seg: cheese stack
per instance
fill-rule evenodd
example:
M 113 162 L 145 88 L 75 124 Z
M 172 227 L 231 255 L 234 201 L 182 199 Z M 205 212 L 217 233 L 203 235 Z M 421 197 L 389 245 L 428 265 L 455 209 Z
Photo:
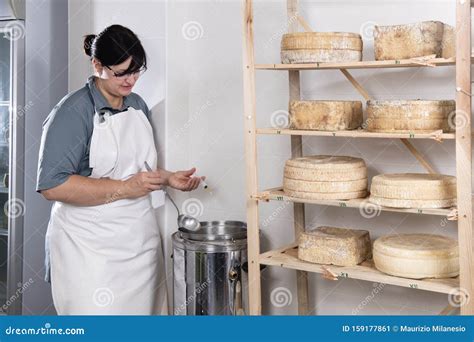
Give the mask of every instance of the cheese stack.
M 341 266 L 354 266 L 371 257 L 371 244 L 369 232 L 365 230 L 358 230 L 333 227 L 319 227 L 311 231 L 300 234 L 298 249 L 298 258 L 305 261 L 322 264 L 329 264 Z
M 373 258 L 375 266 L 379 271 L 396 276 L 416 279 L 429 278 L 443 278 L 454 277 L 459 274 L 459 253 L 457 241 L 450 238 L 438 235 L 424 234 L 401 234 L 381 237 L 374 242 L 373 249 Z
M 456 206 L 456 178 L 452 176 L 436 174 L 426 174 L 404 173 L 402 174 L 384 174 L 375 176 L 372 181 L 369 201 L 377 205 L 400 208 L 442 208 Z
M 436 55 L 436 57 L 450 58 L 455 56 L 454 46 L 455 46 L 454 32 L 453 27 L 437 21 L 427 21 L 404 25 L 384 26 L 375 26 L 374 33 L 374 51 L 376 60 L 392 60 L 407 59 L 432 55 Z
M 290 124 L 290 129 L 314 130 L 327 131 L 350 130 L 355 129 L 361 126 L 363 119 L 362 103 L 359 101 L 291 101 L 289 106 Z
M 283 186 L 284 192 L 289 196 L 300 198 L 320 200 L 333 199 L 344 200 L 356 198 L 365 197 L 367 193 L 367 170 L 366 165 L 363 159 L 344 156 L 329 156 L 322 155 L 318 156 L 310 156 L 288 160 L 285 164 Z
M 283 34 L 281 44 L 281 59 L 282 63 L 306 63 L 329 62 L 337 62 L 362 61 L 362 49 L 363 43 L 360 35 L 355 33 L 327 32 L 302 32 L 298 33 Z
M 442 130 L 446 132 L 452 132 L 454 127 L 455 101 L 449 100 L 405 100 L 377 101 L 371 100 L 367 102 L 367 130 L 375 132 L 383 132 L 402 133 L 406 132 L 421 133 Z

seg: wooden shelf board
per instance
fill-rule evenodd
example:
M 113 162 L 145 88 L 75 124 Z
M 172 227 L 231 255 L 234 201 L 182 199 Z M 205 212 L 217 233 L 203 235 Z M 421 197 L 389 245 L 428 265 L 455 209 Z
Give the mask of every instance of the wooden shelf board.
M 418 62 L 414 59 L 389 60 L 381 61 L 371 61 L 349 62 L 336 62 L 297 64 L 255 64 L 255 69 L 260 70 L 313 70 L 336 69 L 359 69 L 382 68 L 393 68 L 416 67 L 427 67 L 446 66 L 455 65 L 455 57 L 451 58 L 434 58 L 426 61 Z
M 284 128 L 260 128 L 256 130 L 256 134 L 269 135 L 285 135 L 308 136 L 325 136 L 340 137 L 363 138 L 389 138 L 412 139 L 432 139 L 436 140 L 455 139 L 455 133 L 443 133 L 441 130 L 428 133 L 385 133 L 371 132 L 361 129 L 352 130 L 332 131 L 299 130 Z
M 298 203 L 303 203 L 332 206 L 356 208 L 363 208 L 368 205 L 368 198 L 363 198 L 347 200 L 315 200 L 298 198 L 285 195 L 282 187 L 269 189 L 262 192 L 252 197 L 261 201 L 288 201 Z M 376 210 L 384 211 L 408 213 L 431 215 L 447 216 L 451 220 L 456 220 L 455 216 L 456 214 L 456 208 L 428 209 L 412 209 L 394 208 L 378 206 Z
M 459 287 L 459 278 L 431 279 L 411 279 L 393 276 L 380 272 L 375 268 L 372 260 L 366 261 L 359 265 L 347 267 L 309 263 L 298 259 L 297 254 L 297 245 L 293 244 L 280 249 L 267 252 L 260 255 L 259 262 L 264 265 L 275 266 L 309 272 L 318 273 L 326 273 L 328 270 L 336 275 L 338 279 L 343 278 L 349 278 L 386 284 L 429 291 L 448 294 L 455 289 Z

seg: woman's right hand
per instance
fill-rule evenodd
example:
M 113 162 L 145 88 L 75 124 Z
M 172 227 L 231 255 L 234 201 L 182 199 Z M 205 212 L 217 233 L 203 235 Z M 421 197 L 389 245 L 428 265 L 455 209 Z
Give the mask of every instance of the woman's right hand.
M 151 171 L 149 172 L 139 172 L 134 175 L 128 179 L 124 181 L 124 186 L 125 192 L 124 197 L 132 199 L 141 197 L 147 195 L 152 191 L 162 189 L 162 186 L 166 183 L 166 179 L 157 171 Z

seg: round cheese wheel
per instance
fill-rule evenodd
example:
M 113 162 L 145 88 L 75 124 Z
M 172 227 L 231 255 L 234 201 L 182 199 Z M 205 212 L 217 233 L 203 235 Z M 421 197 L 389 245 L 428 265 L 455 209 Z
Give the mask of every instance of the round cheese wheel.
M 322 182 L 318 181 L 296 180 L 284 177 L 284 189 L 299 191 L 310 192 L 329 193 L 352 192 L 359 191 L 367 189 L 367 178 L 351 181 L 324 181 Z
M 409 208 L 423 209 L 427 209 L 450 208 L 456 206 L 457 202 L 455 198 L 442 200 L 437 199 L 431 200 L 428 199 L 422 200 L 397 199 L 378 197 L 370 194 L 369 202 L 381 206 L 397 208 L 404 208 L 411 209 Z
M 323 200 L 344 200 L 365 197 L 367 193 L 367 171 L 365 163 L 363 159 L 345 156 L 335 156 L 319 155 L 317 156 L 310 156 L 292 159 L 286 162 L 283 183 L 283 190 L 288 196 L 306 199 Z
M 318 155 L 313 156 L 308 156 L 299 158 L 291 159 L 286 162 L 286 166 L 290 166 L 315 170 L 322 170 L 334 172 L 342 171 L 343 172 L 352 172 L 353 169 L 357 169 L 362 167 L 366 167 L 364 159 L 347 156 L 340 156 Z
M 371 100 L 367 102 L 367 130 L 377 132 L 428 132 L 436 130 L 442 130 L 448 132 L 453 131 L 454 126 L 453 122 L 455 121 L 453 114 L 455 110 L 455 101 L 449 100 L 407 100 L 379 101 Z
M 327 131 L 350 130 L 358 128 L 362 125 L 363 119 L 362 103 L 359 101 L 291 101 L 289 106 L 290 122 L 290 128 L 295 129 L 318 130 Z
M 302 191 L 298 191 L 284 188 L 284 191 L 287 196 L 304 199 L 315 200 L 346 200 L 359 198 L 363 198 L 367 196 L 367 191 L 365 190 L 358 191 L 352 192 L 330 193 L 306 192 Z
M 281 50 L 304 50 L 325 49 L 329 50 L 336 49 L 340 49 L 361 51 L 363 46 L 362 39 L 360 35 L 356 33 L 342 32 L 299 32 L 295 33 L 291 33 L 283 34 L 281 44 Z
M 383 174 L 373 177 L 371 187 L 371 194 L 379 198 L 413 200 L 443 200 L 456 198 L 456 177 L 447 175 L 435 174 L 407 173 L 398 173 L 396 174 Z
M 282 63 L 306 63 L 329 62 L 358 61 L 362 60 L 362 51 L 363 43 L 360 35 L 353 33 L 327 32 L 302 32 L 300 33 L 291 33 L 282 35 L 281 50 L 281 57 Z
M 303 180 L 312 181 L 316 180 L 321 181 L 344 181 L 359 180 L 367 177 L 367 169 L 365 166 L 353 169 L 349 172 L 336 172 L 329 170 L 321 170 L 306 168 L 289 166 L 287 165 L 284 169 L 284 177 L 297 180 Z
M 415 279 L 430 278 L 441 278 L 454 277 L 459 274 L 459 254 L 457 241 L 450 238 L 438 235 L 426 234 L 401 234 L 381 237 L 374 242 L 373 249 L 373 256 L 375 267 L 380 271 L 391 275 Z
M 281 62 L 284 64 L 295 64 L 314 63 L 341 62 L 347 62 L 362 61 L 362 52 L 358 51 L 350 50 L 328 50 L 322 49 L 320 50 L 293 50 L 281 51 Z

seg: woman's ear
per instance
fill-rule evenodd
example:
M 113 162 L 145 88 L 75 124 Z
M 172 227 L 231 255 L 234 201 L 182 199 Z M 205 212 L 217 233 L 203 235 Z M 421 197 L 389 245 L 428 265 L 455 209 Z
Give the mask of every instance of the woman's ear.
M 95 72 L 100 75 L 101 74 L 103 70 L 103 66 L 97 58 L 93 57 L 92 60 L 93 67 Z

